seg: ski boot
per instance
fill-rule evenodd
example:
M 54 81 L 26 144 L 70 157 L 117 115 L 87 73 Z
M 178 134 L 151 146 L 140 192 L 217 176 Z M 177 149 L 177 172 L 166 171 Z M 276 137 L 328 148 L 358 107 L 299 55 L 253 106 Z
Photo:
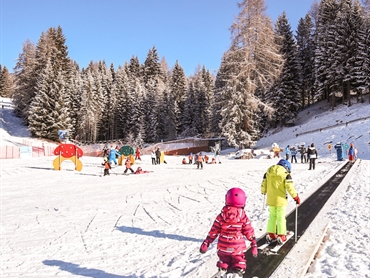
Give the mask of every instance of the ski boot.
M 244 270 L 243 270 L 239 268 L 235 268 L 234 270 L 233 268 L 233 273 L 232 278 L 242 278 L 244 273 Z
M 269 233 L 266 235 L 266 239 L 267 243 L 271 243 L 277 241 L 277 235 L 274 233 Z
M 215 276 L 213 277 L 216 278 L 222 278 L 226 277 L 226 274 L 227 270 L 225 269 L 219 268 L 219 270 Z

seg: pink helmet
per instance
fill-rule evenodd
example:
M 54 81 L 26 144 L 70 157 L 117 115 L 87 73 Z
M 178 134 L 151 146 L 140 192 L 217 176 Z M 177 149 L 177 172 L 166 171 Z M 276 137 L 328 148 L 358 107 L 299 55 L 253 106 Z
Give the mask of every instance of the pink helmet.
M 243 208 L 245 207 L 246 199 L 246 195 L 244 191 L 242 189 L 238 188 L 232 188 L 226 193 L 225 200 L 226 205 L 231 206 Z

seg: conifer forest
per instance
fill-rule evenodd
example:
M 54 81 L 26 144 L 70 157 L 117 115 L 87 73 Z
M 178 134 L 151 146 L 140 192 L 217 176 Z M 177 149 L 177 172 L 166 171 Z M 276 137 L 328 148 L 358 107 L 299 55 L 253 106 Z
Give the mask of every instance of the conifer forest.
M 350 106 L 353 101 L 364 102 L 363 96 L 370 93 L 370 0 L 327 0 L 315 1 L 310 10 L 299 22 L 297 30 L 293 30 L 285 13 L 281 14 L 274 24 L 267 14 L 264 0 L 244 0 L 239 3 L 239 13 L 230 27 L 231 35 L 230 46 L 220 58 L 220 65 L 217 73 L 212 73 L 204 66 L 199 66 L 192 76 L 186 76 L 179 62 L 169 68 L 164 57 L 160 57 L 155 45 L 148 52 L 145 61 L 141 61 L 134 55 L 122 65 L 107 64 L 103 61 L 91 61 L 87 68 L 81 68 L 68 53 L 67 39 L 63 33 L 62 26 L 52 27 L 42 32 L 36 44 L 26 40 L 12 73 L 0 64 L 0 96 L 13 98 L 14 110 L 35 137 L 58 141 L 58 130 L 68 130 L 69 138 L 76 138 L 80 142 L 92 143 L 119 140 L 141 146 L 145 144 L 193 136 L 204 137 L 224 137 L 231 147 L 251 147 L 269 128 L 294 124 L 298 112 L 319 101 L 327 101 L 333 111 L 338 103 Z

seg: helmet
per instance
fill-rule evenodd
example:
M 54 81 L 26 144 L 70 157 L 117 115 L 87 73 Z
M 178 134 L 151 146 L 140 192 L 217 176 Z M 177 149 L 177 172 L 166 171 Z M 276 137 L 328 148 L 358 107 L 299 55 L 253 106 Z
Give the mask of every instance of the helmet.
M 225 201 L 226 205 L 231 206 L 242 208 L 244 208 L 246 201 L 246 195 L 244 191 L 242 189 L 238 188 L 233 188 L 229 190 L 228 190 L 225 197 Z
M 291 170 L 291 165 L 289 161 L 287 160 L 281 159 L 277 164 L 278 165 L 280 165 L 283 166 L 290 174 Z

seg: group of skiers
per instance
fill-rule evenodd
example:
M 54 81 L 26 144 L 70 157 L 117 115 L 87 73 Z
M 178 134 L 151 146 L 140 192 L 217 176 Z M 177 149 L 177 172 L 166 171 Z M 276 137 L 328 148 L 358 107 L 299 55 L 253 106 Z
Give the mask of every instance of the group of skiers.
M 110 149 L 107 148 L 106 144 L 103 149 L 104 162 L 102 164 L 104 167 L 104 176 L 109 175 L 110 175 L 109 169 L 110 170 L 111 168 L 111 164 L 112 166 L 113 162 L 116 167 L 118 164 L 117 160 L 120 155 L 118 146 L 117 145 L 114 149 L 112 145 Z M 138 174 L 147 173 L 150 171 L 145 171 L 140 167 L 139 166 L 135 172 L 132 168 L 132 164 L 131 157 L 127 155 L 125 162 L 124 161 L 125 166 L 125 170 L 123 174 L 127 174 L 127 173 L 130 169 L 131 173 Z M 141 152 L 139 147 L 137 147 L 135 153 L 135 160 L 141 160 Z
M 206 154 L 203 156 L 202 152 L 196 153 L 197 154 L 190 153 L 188 156 L 188 163 L 184 157 L 181 164 L 197 165 L 197 169 L 203 169 L 203 162 L 206 164 L 214 164 L 218 163 L 221 164 L 220 158 L 220 152 L 218 149 L 215 153 L 215 154 L 211 161 L 210 160 L 209 156 Z M 194 160 L 194 164 L 193 162 Z
M 216 277 L 223 277 L 227 271 L 234 273 L 234 277 L 242 277 L 246 269 L 246 262 L 245 253 L 247 249 L 244 237 L 251 242 L 251 251 L 253 256 L 257 257 L 258 253 L 257 244 L 254 230 L 250 221 L 244 210 L 246 202 L 246 193 L 240 188 L 232 188 L 226 192 L 225 203 L 220 213 L 216 218 L 206 238 L 202 243 L 200 247 L 200 252 L 205 253 L 208 249 L 209 245 L 218 237 L 217 252 L 219 259 L 216 265 L 219 270 Z M 291 174 L 292 167 L 288 160 L 282 159 L 275 165 L 269 167 L 263 177 L 261 185 L 261 193 L 267 196 L 266 203 L 269 207 L 269 217 L 267 227 L 266 242 L 276 242 L 280 245 L 284 244 L 287 239 L 286 214 L 286 207 L 288 203 L 287 196 L 287 192 L 292 197 L 298 206 L 300 203 L 300 199 L 295 189 Z
M 285 160 L 289 161 L 290 158 L 292 164 L 294 160 L 295 163 L 297 163 L 297 159 L 296 157 L 299 152 L 301 156 L 301 163 L 305 163 L 309 162 L 309 169 L 307 170 L 314 170 L 315 168 L 315 162 L 317 158 L 318 154 L 313 142 L 311 145 L 307 147 L 307 150 L 304 145 L 300 145 L 297 150 L 296 146 L 291 148 L 289 144 L 285 149 Z

